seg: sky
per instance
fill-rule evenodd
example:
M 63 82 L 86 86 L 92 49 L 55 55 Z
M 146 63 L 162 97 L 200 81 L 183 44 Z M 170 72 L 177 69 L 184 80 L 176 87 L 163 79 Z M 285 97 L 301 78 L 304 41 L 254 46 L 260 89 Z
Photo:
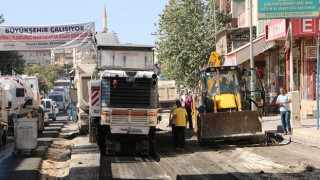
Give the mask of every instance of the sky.
M 112 31 L 116 33 L 121 43 L 129 43 L 154 45 L 156 37 L 151 34 L 157 31 L 157 26 L 153 25 L 158 22 L 159 17 L 169 0 L 49 0 L 0 0 L 0 14 L 3 14 L 5 21 L 2 25 L 16 25 L 20 26 L 27 25 L 49 25 L 68 24 L 88 22 L 95 22 L 95 29 L 98 33 L 103 30 L 103 16 L 104 4 L 106 8 L 108 19 L 108 32 Z

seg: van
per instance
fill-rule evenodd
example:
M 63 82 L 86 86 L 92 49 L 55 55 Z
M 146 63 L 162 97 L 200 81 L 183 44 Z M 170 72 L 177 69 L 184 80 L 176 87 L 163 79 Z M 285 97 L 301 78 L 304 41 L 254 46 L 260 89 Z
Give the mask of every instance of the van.
M 49 118 L 50 118 L 54 121 L 56 121 L 56 116 L 57 114 L 55 112 L 55 108 L 56 108 L 52 99 L 43 99 L 42 98 L 41 103 L 45 108 L 48 113 Z
M 66 101 L 65 97 L 63 93 L 58 91 L 53 91 L 55 92 L 49 92 L 48 97 L 48 99 L 51 99 L 56 102 L 57 106 L 58 104 L 59 111 L 65 112 L 66 111 L 65 106 L 66 108 L 65 104 L 66 106 Z

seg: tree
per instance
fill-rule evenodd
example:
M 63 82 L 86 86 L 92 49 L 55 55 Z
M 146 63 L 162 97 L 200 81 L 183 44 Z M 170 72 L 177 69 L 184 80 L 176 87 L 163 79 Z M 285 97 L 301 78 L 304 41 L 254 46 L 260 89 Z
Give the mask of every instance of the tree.
M 39 84 L 40 90 L 43 90 L 44 92 L 48 92 L 49 90 L 53 88 L 54 82 L 56 80 L 60 78 L 60 74 L 66 73 L 65 72 L 65 70 L 61 67 L 55 66 L 51 66 L 47 65 L 49 66 L 35 66 L 27 67 L 25 70 L 26 74 L 29 75 L 36 75 L 39 79 Z
M 206 63 L 210 54 L 215 49 L 214 34 L 213 7 L 213 0 L 169 0 L 169 1 L 160 17 L 158 24 L 158 29 L 156 33 L 158 37 L 156 44 L 158 53 L 157 57 L 161 64 L 161 72 L 167 77 L 176 81 L 177 84 L 189 87 L 195 87 L 197 79 L 194 74 Z
M 0 51 L 0 70 L 1 74 L 12 74 L 12 70 L 13 71 L 18 74 L 22 74 L 24 72 L 25 62 L 22 57 L 18 52 L 12 51 Z M 0 24 L 4 22 L 5 20 L 2 14 L 0 14 Z
M 13 70 L 16 74 L 23 74 L 25 65 L 25 62 L 21 55 L 17 52 L 11 51 L 0 51 L 0 70 L 1 74 L 6 75 L 11 75 Z
M 3 18 L 3 14 L 0 14 L 0 24 L 1 24 L 6 20 Z

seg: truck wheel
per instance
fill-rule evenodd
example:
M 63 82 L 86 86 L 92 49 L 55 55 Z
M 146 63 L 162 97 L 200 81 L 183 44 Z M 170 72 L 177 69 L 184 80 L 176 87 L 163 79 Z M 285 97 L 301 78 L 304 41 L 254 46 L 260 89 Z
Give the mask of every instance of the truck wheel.
M 4 130 L 2 136 L 2 144 L 7 144 L 7 131 Z
M 149 153 L 150 155 L 155 154 L 155 134 L 156 130 L 155 127 L 150 127 L 149 136 Z
M 0 145 L 0 149 L 2 147 L 3 141 L 4 131 L 1 130 L 0 133 L 0 139 L 1 137 Z
M 39 130 L 38 128 L 38 135 L 42 134 L 43 132 L 43 128 L 42 126 Z
M 87 128 L 85 126 L 81 125 L 79 125 L 79 132 L 82 136 L 83 135 L 87 134 Z
M 105 128 L 103 126 L 99 125 L 97 127 L 97 141 L 100 151 L 101 156 L 106 156 L 107 152 L 106 151 L 106 135 Z

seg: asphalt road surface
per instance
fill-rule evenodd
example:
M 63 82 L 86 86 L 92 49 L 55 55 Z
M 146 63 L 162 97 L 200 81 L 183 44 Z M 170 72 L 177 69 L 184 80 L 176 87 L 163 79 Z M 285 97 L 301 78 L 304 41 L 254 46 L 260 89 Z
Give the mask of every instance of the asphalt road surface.
M 20 179 L 29 180 L 36 180 L 40 178 L 40 166 L 43 158 L 45 157 L 47 148 L 49 143 L 55 138 L 59 135 L 59 132 L 64 124 L 66 123 L 67 116 L 58 116 L 56 121 L 49 121 L 49 126 L 45 128 L 44 133 L 38 136 L 37 147 L 35 152 L 32 156 L 29 151 L 22 151 L 21 154 L 16 157 L 11 156 L 14 149 L 14 144 L 13 137 L 8 136 L 8 143 L 2 147 L 0 154 L 0 180 L 22 180 Z

